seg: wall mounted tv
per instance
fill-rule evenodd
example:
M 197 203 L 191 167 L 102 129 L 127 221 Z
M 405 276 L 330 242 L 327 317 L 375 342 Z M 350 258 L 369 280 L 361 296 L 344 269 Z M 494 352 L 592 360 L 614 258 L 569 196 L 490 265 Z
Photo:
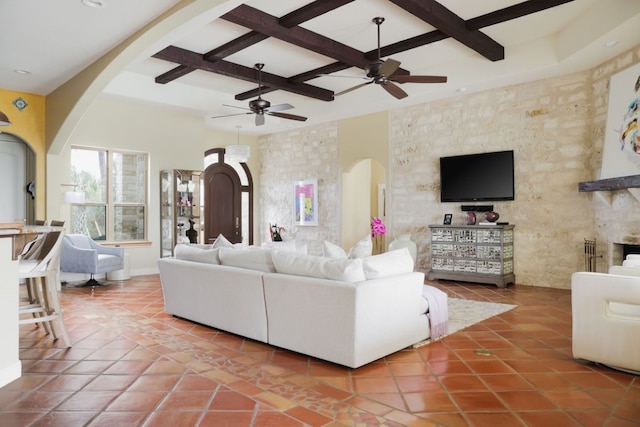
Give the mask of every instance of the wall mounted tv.
M 504 151 L 445 157 L 440 157 L 441 198 L 441 202 L 499 201 L 514 200 L 514 151 Z

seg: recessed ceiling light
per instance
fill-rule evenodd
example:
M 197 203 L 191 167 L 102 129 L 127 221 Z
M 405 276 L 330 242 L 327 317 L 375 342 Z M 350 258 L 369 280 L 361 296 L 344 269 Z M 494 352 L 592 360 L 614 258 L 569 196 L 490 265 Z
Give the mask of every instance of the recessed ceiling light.
M 101 0 L 81 0 L 81 3 L 86 6 L 88 7 L 95 8 L 101 8 L 105 6 L 105 3 Z
M 13 71 L 17 74 L 23 75 L 27 75 L 31 74 L 31 72 L 27 70 L 21 69 L 14 69 Z
M 618 44 L 618 41 L 616 40 L 609 40 L 605 42 L 604 42 L 603 46 L 606 48 L 610 48 Z
M 459 92 L 466 92 L 467 90 L 467 88 L 465 87 L 461 87 L 456 90 Z

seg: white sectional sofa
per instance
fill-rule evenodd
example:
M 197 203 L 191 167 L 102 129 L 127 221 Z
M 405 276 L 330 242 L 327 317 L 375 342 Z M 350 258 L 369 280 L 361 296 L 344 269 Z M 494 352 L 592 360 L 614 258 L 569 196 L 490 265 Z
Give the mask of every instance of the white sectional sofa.
M 284 250 L 247 248 L 204 248 L 191 245 L 177 246 L 175 258 L 161 258 L 158 262 L 165 302 L 165 311 L 173 315 L 269 344 L 353 368 L 361 366 L 428 338 L 430 334 L 427 300 L 422 296 L 425 274 L 413 271 L 413 260 L 406 249 L 358 259 L 333 259 Z
M 574 357 L 607 365 L 616 369 L 640 375 L 640 342 L 637 338 L 640 334 L 640 259 L 632 256 L 624 261 L 622 266 L 610 266 L 608 273 L 584 272 L 573 273 L 571 286 L 572 292 L 572 349 Z

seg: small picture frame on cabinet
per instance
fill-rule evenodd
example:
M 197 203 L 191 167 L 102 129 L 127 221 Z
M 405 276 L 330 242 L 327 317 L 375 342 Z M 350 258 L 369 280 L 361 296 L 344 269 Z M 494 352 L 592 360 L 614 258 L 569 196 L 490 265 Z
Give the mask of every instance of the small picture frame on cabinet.
M 452 221 L 452 214 L 448 213 L 444 215 L 443 225 L 451 225 Z

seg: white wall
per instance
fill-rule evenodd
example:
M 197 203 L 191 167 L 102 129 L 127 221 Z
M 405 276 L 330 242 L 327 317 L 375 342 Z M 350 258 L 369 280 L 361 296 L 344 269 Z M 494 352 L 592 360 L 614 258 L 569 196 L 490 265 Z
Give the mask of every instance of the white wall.
M 104 96 L 98 99 L 87 111 L 77 126 L 68 142 L 59 155 L 47 155 L 47 218 L 64 219 L 69 221 L 69 207 L 61 203 L 63 189 L 60 184 L 70 182 L 70 170 L 69 159 L 71 146 L 87 146 L 122 149 L 145 152 L 149 153 L 150 164 L 148 204 L 149 212 L 147 233 L 149 244 L 143 246 L 139 245 L 125 248 L 131 255 L 131 275 L 151 274 L 157 272 L 156 262 L 160 253 L 159 242 L 160 238 L 159 205 L 159 174 L 161 170 L 172 169 L 182 169 L 203 170 L 204 151 L 212 148 L 221 147 L 237 141 L 237 133 L 216 132 L 205 127 L 201 118 L 173 113 L 163 109 L 122 103 L 117 98 Z M 255 155 L 248 163 L 252 171 L 255 186 L 259 185 L 256 170 L 258 164 Z M 242 134 L 242 142 L 252 146 L 252 152 L 257 152 L 255 137 Z M 254 212 L 257 218 L 260 212 Z

